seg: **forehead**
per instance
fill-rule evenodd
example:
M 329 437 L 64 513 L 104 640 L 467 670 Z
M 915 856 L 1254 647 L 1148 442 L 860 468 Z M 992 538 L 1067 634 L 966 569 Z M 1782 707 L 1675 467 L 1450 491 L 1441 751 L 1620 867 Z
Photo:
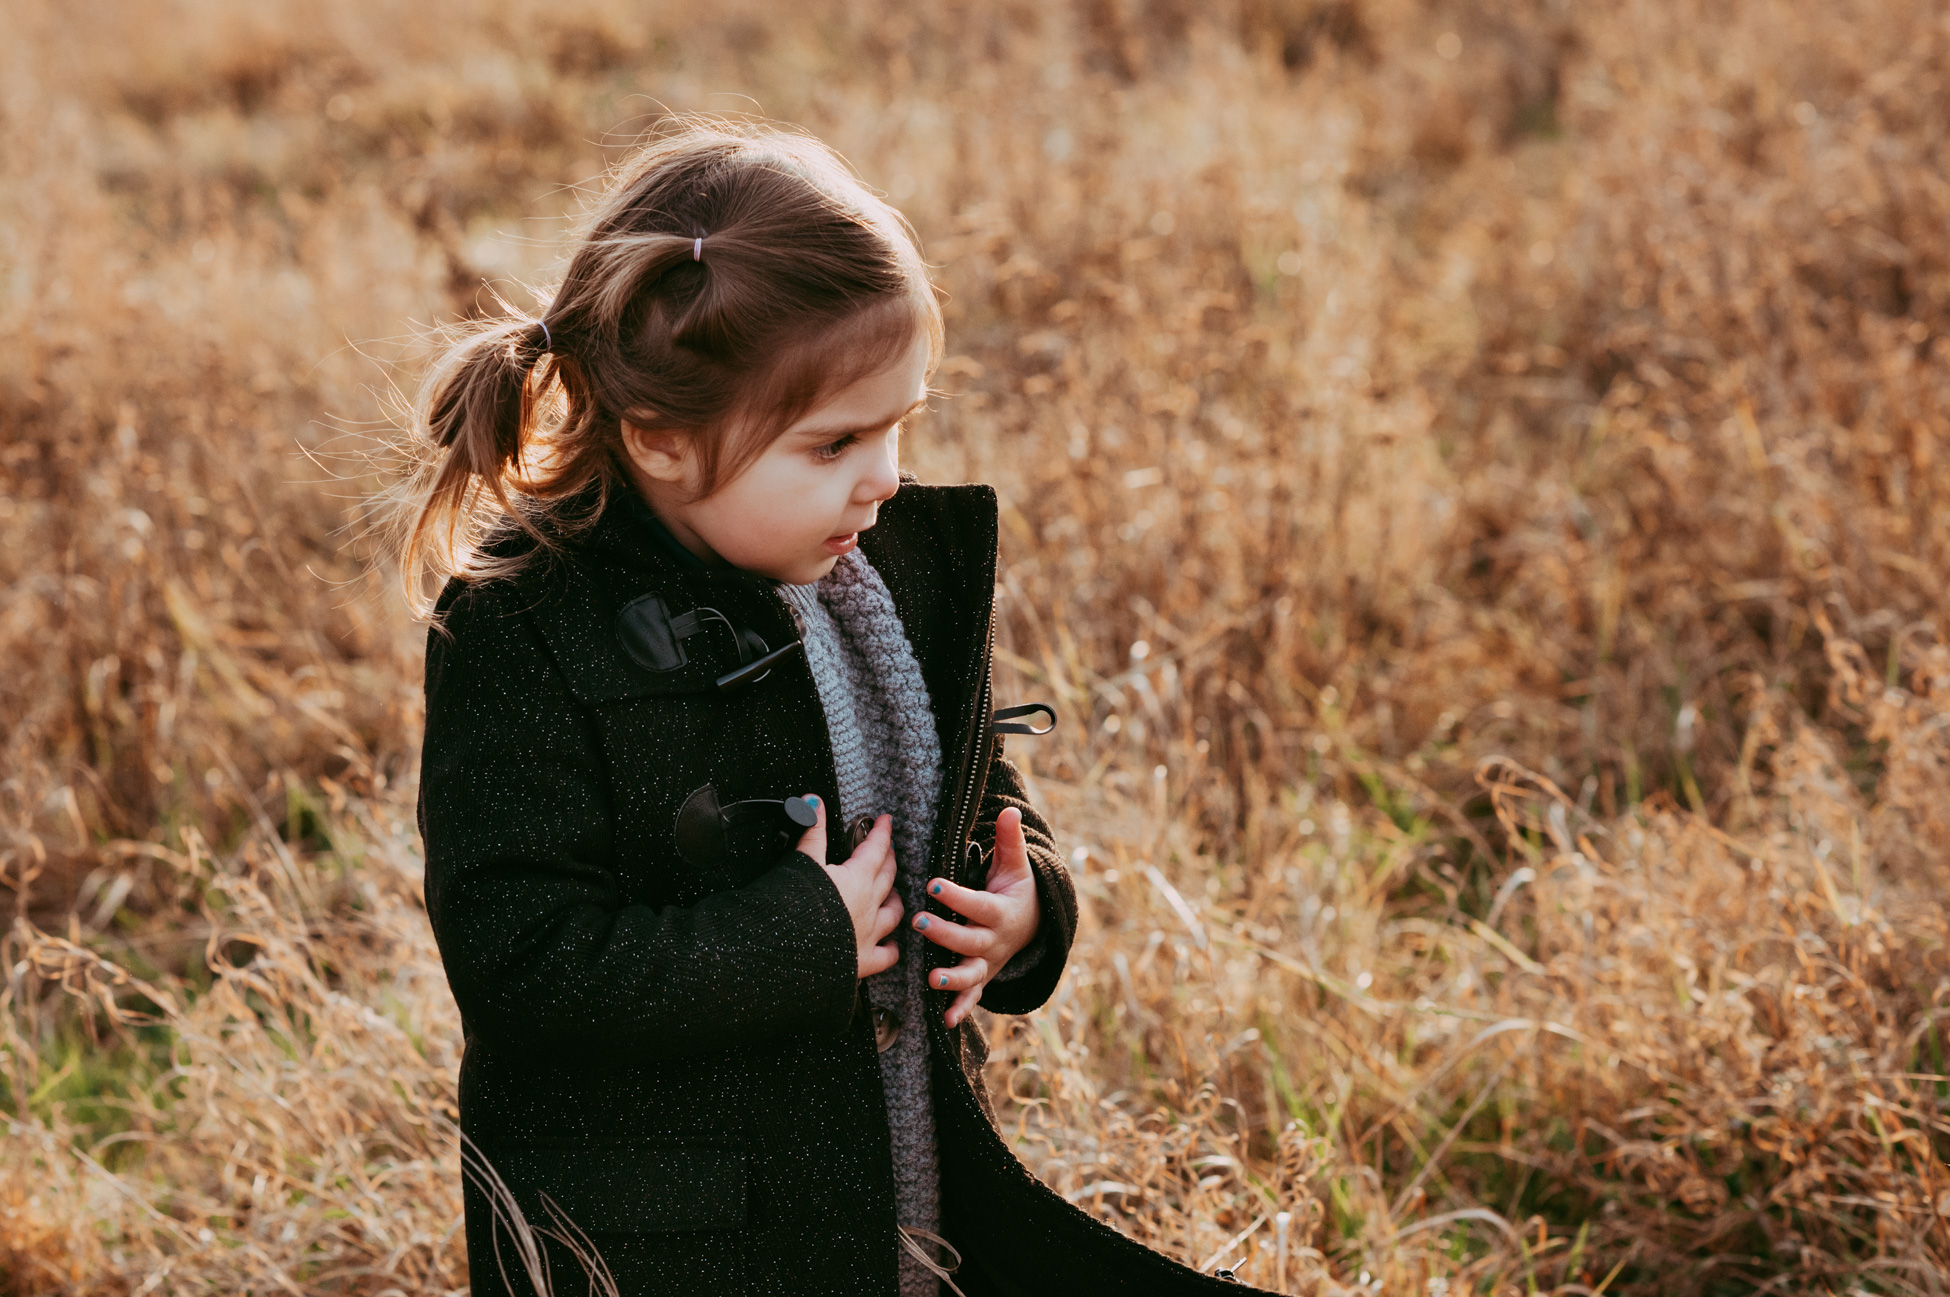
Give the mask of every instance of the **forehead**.
M 868 430 L 893 423 L 925 398 L 932 343 L 926 333 L 919 330 L 890 363 L 823 397 L 785 430 L 787 435 Z

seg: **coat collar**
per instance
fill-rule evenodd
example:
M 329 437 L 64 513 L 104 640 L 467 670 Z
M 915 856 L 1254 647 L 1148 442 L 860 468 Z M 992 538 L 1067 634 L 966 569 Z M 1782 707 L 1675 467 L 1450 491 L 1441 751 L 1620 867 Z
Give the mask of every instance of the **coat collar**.
M 984 484 L 927 485 L 904 473 L 899 491 L 881 505 L 875 526 L 862 534 L 861 545 L 870 562 L 887 577 L 883 563 L 901 564 L 898 555 L 925 549 L 964 574 L 983 591 L 992 591 L 997 533 L 997 507 L 994 489 Z M 683 577 L 707 573 L 759 582 L 766 579 L 734 569 L 710 568 L 684 548 L 633 489 L 613 489 L 596 522 L 578 544 L 593 554 L 657 577 Z
M 531 606 L 574 695 L 587 704 L 638 696 L 691 694 L 711 690 L 716 675 L 732 666 L 700 651 L 692 664 L 668 674 L 649 673 L 629 659 L 615 629 L 623 605 L 648 594 L 665 599 L 672 613 L 713 607 L 775 646 L 788 642 L 797 631 L 771 580 L 738 569 L 706 567 L 680 548 L 633 491 L 613 492 L 595 521 L 535 567 L 548 577 Z M 861 535 L 861 549 L 888 586 L 945 730 L 980 682 L 992 605 L 998 532 L 996 493 L 986 485 L 935 486 L 904 478 L 901 488 L 881 506 L 876 525 Z

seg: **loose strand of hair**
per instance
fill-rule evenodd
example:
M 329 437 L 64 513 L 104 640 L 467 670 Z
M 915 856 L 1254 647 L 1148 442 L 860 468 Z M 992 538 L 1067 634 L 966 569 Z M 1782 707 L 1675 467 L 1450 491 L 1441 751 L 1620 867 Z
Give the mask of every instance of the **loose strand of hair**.
M 511 497 L 508 479 L 521 476 L 539 390 L 553 380 L 555 364 L 539 365 L 526 353 L 535 322 L 517 317 L 470 325 L 447 349 L 425 386 L 414 424 L 422 446 L 420 467 L 404 491 L 398 528 L 401 579 L 415 612 L 425 613 L 431 601 L 425 588 L 428 578 L 446 578 L 469 566 L 463 555 L 476 552 L 491 518 L 510 520 L 543 546 L 549 541 Z

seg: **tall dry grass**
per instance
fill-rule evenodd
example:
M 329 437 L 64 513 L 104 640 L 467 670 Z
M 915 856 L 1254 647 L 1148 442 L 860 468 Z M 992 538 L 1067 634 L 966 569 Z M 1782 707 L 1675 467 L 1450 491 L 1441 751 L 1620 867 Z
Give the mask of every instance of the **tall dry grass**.
M 419 328 L 544 283 L 582 186 L 663 110 L 762 111 L 815 129 L 914 217 L 947 289 L 952 358 L 909 452 L 924 476 L 994 480 L 1005 497 L 1000 693 L 1054 696 L 1066 724 L 1022 758 L 1076 851 L 1084 929 L 1057 1001 L 1028 1020 L 996 1020 L 995 1088 L 1026 1158 L 1073 1200 L 1172 1254 L 1292 1292 L 1939 1292 L 1950 1246 L 1941 1007 L 1950 989 L 1941 870 L 1950 801 L 1949 519 L 1946 18 L 1931 4 L 1421 4 L 1398 0 L 1082 0 L 1072 5 L 718 5 L 708 17 L 609 3 L 15 3 L 0 102 L 0 428 L 3 867 L 17 915 L 7 946 L 0 1271 L 10 1292 L 454 1291 L 465 1283 L 450 1102 L 458 1029 L 420 913 L 412 824 L 418 641 L 348 532 Z

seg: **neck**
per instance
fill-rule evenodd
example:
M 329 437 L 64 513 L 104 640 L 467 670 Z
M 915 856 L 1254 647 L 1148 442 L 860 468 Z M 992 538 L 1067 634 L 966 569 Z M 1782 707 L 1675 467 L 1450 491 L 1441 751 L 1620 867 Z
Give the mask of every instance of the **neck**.
M 669 489 L 632 467 L 631 477 L 636 496 L 646 510 L 652 522 L 660 528 L 668 538 L 699 562 L 708 567 L 721 568 L 729 565 L 700 535 L 684 523 Z
M 729 565 L 687 527 L 681 530 L 671 520 L 668 513 L 657 509 L 639 493 L 633 492 L 628 502 L 628 507 L 638 526 L 650 534 L 664 552 L 681 567 L 695 569 L 723 568 Z

